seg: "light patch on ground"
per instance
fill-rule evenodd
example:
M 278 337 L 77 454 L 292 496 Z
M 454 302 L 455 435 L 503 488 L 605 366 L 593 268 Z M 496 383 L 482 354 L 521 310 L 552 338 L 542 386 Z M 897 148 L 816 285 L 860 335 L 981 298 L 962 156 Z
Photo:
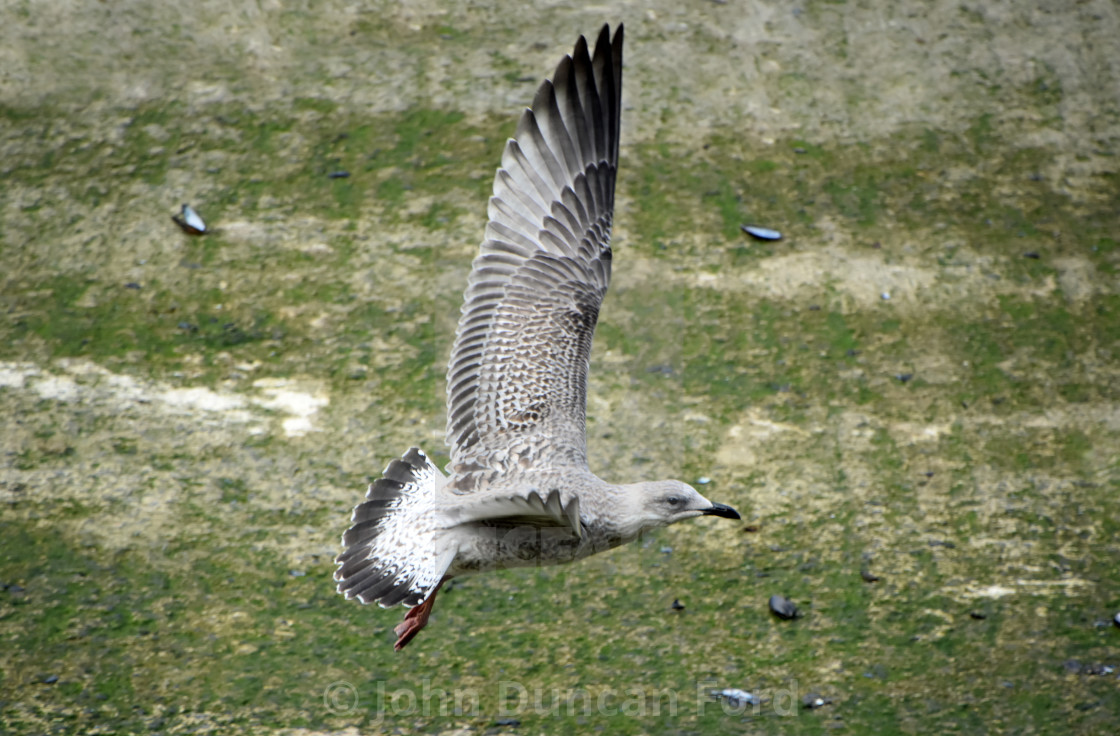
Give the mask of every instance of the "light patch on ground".
M 943 638 L 947 633 L 951 632 L 956 620 L 948 613 L 939 609 L 926 608 L 920 613 L 933 619 L 938 619 L 942 622 L 929 629 L 923 634 L 923 638 L 934 640 Z
M 716 454 L 718 462 L 727 466 L 757 465 L 759 459 L 756 449 L 763 443 L 781 434 L 789 434 L 795 437 L 804 437 L 809 434 L 803 429 L 791 424 L 775 422 L 765 417 L 760 409 L 752 408 L 741 421 L 728 429 L 724 443 Z
M 184 389 L 171 389 L 166 391 L 158 396 L 169 408 L 187 411 L 197 410 L 219 412 L 227 412 L 243 408 L 247 402 L 240 396 L 220 394 L 203 387 L 196 387 Z
M 34 365 L 27 363 L 0 363 L 0 387 L 7 388 L 21 389 L 24 387 L 29 370 L 34 370 Z
M 1059 270 L 1058 281 L 1063 295 L 1070 301 L 1076 303 L 1085 301 L 1097 295 L 1111 293 L 1106 281 L 1096 277 L 1094 265 L 1085 258 L 1069 257 L 1055 259 L 1054 266 Z
M 281 427 L 286 437 L 298 437 L 317 429 L 314 420 L 318 412 L 330 403 L 325 391 L 316 385 L 285 379 L 261 379 L 252 384 L 258 395 L 217 391 L 204 387 L 182 388 L 113 373 L 89 361 L 64 359 L 56 363 L 61 372 L 55 373 L 30 363 L 0 362 L 0 387 L 33 392 L 43 399 L 100 406 L 113 405 L 118 408 L 153 406 L 173 415 L 191 414 L 203 422 L 217 421 L 238 424 L 253 423 L 250 434 L 267 434 L 262 410 L 282 414 Z
M 290 381 L 283 379 L 261 379 L 254 382 L 253 386 L 262 392 L 266 398 L 253 400 L 259 406 L 289 414 L 290 416 L 282 421 L 282 426 L 287 436 L 300 436 L 316 429 L 312 422 L 314 415 L 322 408 L 329 404 L 329 399 L 321 393 L 315 395 L 292 390 Z
M 52 509 L 80 505 L 84 515 L 66 522 L 68 538 L 106 549 L 150 548 L 157 557 L 174 541 L 208 534 L 212 531 L 209 514 L 222 509 L 243 514 L 251 510 L 283 510 L 298 514 L 314 503 L 303 495 L 307 485 L 317 482 L 303 470 L 300 458 L 318 453 L 316 441 L 297 438 L 318 429 L 317 420 L 330 399 L 315 381 L 265 379 L 227 389 L 196 386 L 185 387 L 114 373 L 88 360 L 58 360 L 45 367 L 29 362 L 0 362 L 0 396 L 8 410 L 20 417 L 36 406 L 35 420 L 8 423 L 0 437 L 10 456 L 21 458 L 6 483 L 0 483 L 0 503 L 25 504 L 29 488 Z M 238 461 L 236 474 L 224 464 L 229 454 L 258 446 L 277 436 L 297 440 L 285 450 L 285 460 Z M 323 556 L 334 554 L 336 532 L 307 529 L 292 538 L 291 549 L 281 550 L 297 565 L 315 565 L 317 558 L 296 546 L 301 539 L 320 538 L 314 549 Z M 37 519 L 37 502 L 20 506 Z M 213 477 L 199 477 L 205 468 L 221 467 Z M 72 470 L 61 476 L 55 469 L 61 462 Z
M 832 245 L 820 249 L 776 255 L 761 262 L 753 269 L 726 269 L 715 273 L 686 271 L 669 273 L 658 259 L 627 253 L 627 272 L 622 278 L 627 281 L 655 281 L 662 287 L 678 283 L 727 293 L 746 292 L 763 299 L 781 298 L 786 299 L 807 298 L 819 295 L 828 288 L 839 294 L 847 308 L 871 307 L 884 300 L 894 304 L 914 304 L 929 301 L 930 291 L 938 287 L 936 270 L 904 262 L 885 263 L 882 257 L 855 255 L 843 246 Z M 882 299 L 884 294 L 889 294 L 889 300 Z
M 980 588 L 968 588 L 963 591 L 958 591 L 966 597 L 997 599 L 1013 595 L 1017 592 L 1015 589 L 999 585 L 990 585 Z
M 852 243 L 844 241 L 813 249 L 774 254 L 750 269 L 723 269 L 713 272 L 684 269 L 668 272 L 661 260 L 626 251 L 626 270 L 617 276 L 615 282 L 640 289 L 654 283 L 658 289 L 681 285 L 727 293 L 748 293 L 760 299 L 812 300 L 835 294 L 844 312 L 888 307 L 906 314 L 950 303 L 1008 295 L 1047 298 L 1057 286 L 1068 301 L 1077 304 L 1110 291 L 1102 284 L 1093 264 L 1085 258 L 1069 257 L 1055 261 L 1059 277 L 1044 277 L 1026 287 L 1010 279 L 993 281 L 991 273 L 998 273 L 1001 267 L 995 260 L 964 247 L 956 248 L 951 265 L 938 268 L 930 255 L 910 253 L 906 245 L 884 246 L 883 250 L 864 253 Z M 890 260 L 883 257 L 883 251 L 893 252 Z
M 895 422 L 890 425 L 890 432 L 899 440 L 905 442 L 930 442 L 938 440 L 952 431 L 951 423 L 929 424 L 924 424 L 909 422 Z
M 1083 579 L 1075 578 L 1067 578 L 1059 580 L 1039 580 L 1019 579 L 1014 581 L 1013 586 L 997 584 L 983 585 L 968 585 L 961 588 L 950 588 L 944 592 L 964 600 L 987 599 L 999 599 L 1023 594 L 1034 595 L 1045 595 L 1074 594 L 1081 590 L 1092 587 L 1092 583 Z
M 802 291 L 820 292 L 824 285 L 831 285 L 861 307 L 867 307 L 883 300 L 883 294 L 890 294 L 890 301 L 911 300 L 934 284 L 936 277 L 935 270 L 902 264 L 886 264 L 881 258 L 853 256 L 849 250 L 831 247 L 817 251 L 791 254 L 768 259 L 759 269 L 737 274 L 733 279 L 739 283 L 726 286 L 763 294 L 769 292 L 776 296 L 795 294 Z

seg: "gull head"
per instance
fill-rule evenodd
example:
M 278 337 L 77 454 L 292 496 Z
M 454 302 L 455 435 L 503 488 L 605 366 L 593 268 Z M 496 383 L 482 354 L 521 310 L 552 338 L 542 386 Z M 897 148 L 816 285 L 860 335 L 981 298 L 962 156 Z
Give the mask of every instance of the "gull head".
M 630 484 L 622 487 L 626 496 L 628 512 L 623 531 L 626 536 L 636 537 L 642 532 L 675 523 L 682 520 L 704 515 L 735 519 L 741 518 L 738 512 L 730 506 L 711 502 L 688 484 L 674 480 Z

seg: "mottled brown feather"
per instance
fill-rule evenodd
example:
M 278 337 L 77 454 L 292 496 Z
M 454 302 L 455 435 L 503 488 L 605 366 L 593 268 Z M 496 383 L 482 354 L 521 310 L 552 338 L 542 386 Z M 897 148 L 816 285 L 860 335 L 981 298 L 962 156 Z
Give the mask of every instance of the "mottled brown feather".
M 623 30 L 619 26 L 613 39 L 605 26 L 591 54 L 582 36 L 571 55 L 561 60 L 551 80 L 544 81 L 507 146 L 495 178 L 486 234 L 469 279 L 448 371 L 448 410 L 447 441 L 451 449 L 452 492 L 472 492 L 493 472 L 525 471 L 540 466 L 586 468 L 585 420 L 587 375 L 594 327 L 610 278 L 610 238 L 619 141 Z

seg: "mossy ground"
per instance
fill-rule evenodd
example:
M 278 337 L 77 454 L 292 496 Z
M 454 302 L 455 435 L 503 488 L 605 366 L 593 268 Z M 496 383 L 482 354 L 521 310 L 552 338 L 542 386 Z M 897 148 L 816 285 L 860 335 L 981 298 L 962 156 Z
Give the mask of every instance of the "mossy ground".
M 399 614 L 342 601 L 330 580 L 338 538 L 364 486 L 390 458 L 419 443 L 441 461 L 443 369 L 498 154 L 515 121 L 510 114 L 426 105 L 369 113 L 328 95 L 259 102 L 103 104 L 83 118 L 46 105 L 5 107 L 0 375 L 3 463 L 0 467 L 0 719 L 10 733 L 536 732 L 551 733 L 1112 733 L 1120 728 L 1116 649 L 1120 603 L 1120 367 L 1115 135 L 1097 129 L 1098 153 L 1068 152 L 1045 135 L 1070 123 L 1061 72 L 1041 66 L 1034 78 L 962 101 L 961 126 L 895 125 L 890 131 L 776 132 L 767 140 L 718 124 L 687 140 L 668 100 L 626 111 L 646 128 L 623 148 L 614 279 L 595 340 L 588 431 L 593 468 L 609 479 L 708 476 L 703 493 L 744 511 L 743 525 L 708 519 L 680 525 L 576 566 L 505 572 L 456 582 L 441 597 L 430 627 L 402 654 L 390 648 Z M 306 433 L 285 431 L 290 411 L 272 400 L 279 389 L 328 398 Z M 402 42 L 478 43 L 452 18 L 411 33 Z M 1032 110 L 1030 144 L 1004 139 L 998 104 Z M 168 216 L 189 200 L 215 230 L 201 239 L 180 234 Z M 736 687 L 767 696 L 759 710 L 728 711 L 708 691 Z M 498 79 L 531 95 L 521 63 L 498 53 L 490 59 Z M 794 599 L 804 616 L 780 622 L 765 607 L 774 592 Z M 778 243 L 752 242 L 738 227 L 749 222 L 783 230 Z M 805 96 L 812 87 L 786 71 L 778 87 Z M 799 703 L 811 691 L 833 702 L 812 712 Z M 830 21 L 831 4 L 813 4 L 808 15 Z

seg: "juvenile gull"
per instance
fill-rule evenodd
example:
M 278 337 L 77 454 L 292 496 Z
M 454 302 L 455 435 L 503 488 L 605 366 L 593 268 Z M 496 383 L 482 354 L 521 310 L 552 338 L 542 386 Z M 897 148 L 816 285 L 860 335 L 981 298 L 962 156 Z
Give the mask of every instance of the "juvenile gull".
M 402 603 L 411 609 L 396 629 L 396 650 L 405 647 L 426 624 L 441 585 L 455 576 L 505 568 L 570 562 L 630 542 L 646 531 L 703 514 L 740 519 L 732 507 L 710 502 L 688 484 L 673 480 L 613 485 L 592 474 L 587 465 L 585 427 L 586 389 L 593 332 L 610 277 L 612 254 L 609 244 L 619 147 L 623 29 L 620 24 L 612 38 L 604 25 L 591 56 L 583 36 L 539 89 L 503 154 L 488 207 L 489 223 L 470 275 L 447 374 L 449 473 L 447 477 L 416 447 L 390 463 L 353 512 L 334 575 L 339 593 L 387 608 Z

